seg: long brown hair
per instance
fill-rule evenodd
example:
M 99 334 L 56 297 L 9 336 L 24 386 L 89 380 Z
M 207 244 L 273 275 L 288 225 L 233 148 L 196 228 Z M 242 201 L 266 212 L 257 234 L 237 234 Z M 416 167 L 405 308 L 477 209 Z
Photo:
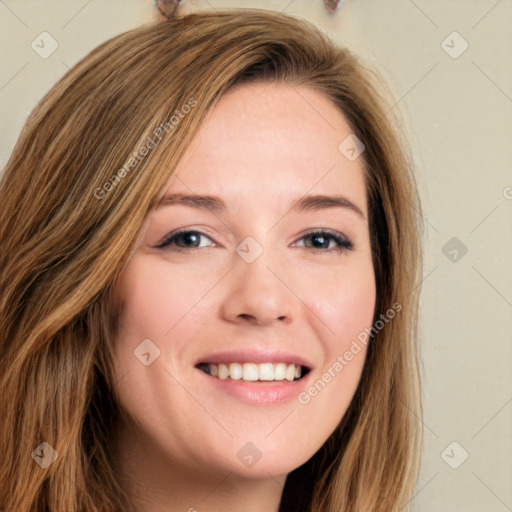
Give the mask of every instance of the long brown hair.
M 258 80 L 309 86 L 328 96 L 342 111 L 356 136 L 365 143 L 364 161 L 371 241 L 377 291 L 375 320 L 398 303 L 402 307 L 398 315 L 372 337 L 359 387 L 343 420 L 318 453 L 288 476 L 279 510 L 327 512 L 386 512 L 402 510 L 410 499 L 417 472 L 420 434 L 419 384 L 417 366 L 417 314 L 421 267 L 420 208 L 409 159 L 383 83 L 346 49 L 340 49 L 310 24 L 288 16 L 257 10 L 207 12 L 147 25 L 116 36 L 95 49 L 61 78 L 30 115 L 5 168 L 0 186 L 0 269 L 0 374 L 0 508 L 18 512 L 120 512 L 131 508 L 117 481 L 107 441 L 120 414 L 112 368 L 111 343 L 118 325 L 111 297 L 116 278 L 135 248 L 142 224 L 208 111 L 231 86 Z M 44 442 L 57 452 L 55 460 L 44 469 L 35 460 L 55 453 Z

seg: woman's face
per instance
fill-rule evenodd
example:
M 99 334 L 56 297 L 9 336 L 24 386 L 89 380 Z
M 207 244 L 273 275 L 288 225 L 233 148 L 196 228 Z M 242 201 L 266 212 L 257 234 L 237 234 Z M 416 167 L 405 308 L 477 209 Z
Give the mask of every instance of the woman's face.
M 141 242 L 120 275 L 116 291 L 121 302 L 120 323 L 115 356 L 115 371 L 122 404 L 141 430 L 137 438 L 147 453 L 184 470 L 232 473 L 253 478 L 285 475 L 309 459 L 322 445 L 341 420 L 359 383 L 367 347 L 356 338 L 372 324 L 376 295 L 362 159 L 351 148 L 351 130 L 342 114 L 327 97 L 309 88 L 255 83 L 230 90 L 215 106 L 163 192 L 168 198 L 149 216 Z M 186 199 L 190 196 L 206 196 L 210 199 Z

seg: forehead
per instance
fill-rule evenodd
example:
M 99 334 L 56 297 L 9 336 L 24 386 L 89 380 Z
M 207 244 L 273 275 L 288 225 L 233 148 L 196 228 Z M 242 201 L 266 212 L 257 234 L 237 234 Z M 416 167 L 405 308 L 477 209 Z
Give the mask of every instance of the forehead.
M 340 143 L 353 132 L 342 112 L 322 93 L 307 87 L 257 83 L 237 87 L 227 92 L 210 112 L 176 170 L 177 179 L 170 178 L 166 191 L 220 195 L 238 207 L 243 203 L 259 202 L 259 204 L 292 200 L 307 193 L 347 195 L 365 211 L 366 205 L 362 157 L 350 162 L 338 149 Z

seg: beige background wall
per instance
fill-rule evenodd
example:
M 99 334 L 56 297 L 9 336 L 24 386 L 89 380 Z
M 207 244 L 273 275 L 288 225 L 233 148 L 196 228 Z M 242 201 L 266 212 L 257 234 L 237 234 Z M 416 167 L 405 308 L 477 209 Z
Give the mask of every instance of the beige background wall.
M 389 83 L 405 118 L 417 165 L 416 175 L 424 206 L 426 256 L 421 310 L 425 439 L 421 474 L 414 502 L 417 512 L 504 512 L 512 509 L 512 276 L 512 148 L 511 142 L 512 128 L 512 3 L 508 0 L 413 0 L 345 0 L 338 13 L 329 16 L 319 0 L 245 1 L 198 0 L 185 2 L 185 11 L 226 7 L 260 7 L 297 14 L 311 20 L 379 70 Z M 28 113 L 60 76 L 99 43 L 116 34 L 153 19 L 154 13 L 151 0 L 0 0 L 1 51 L 0 98 L 0 165 L 4 167 Z M 49 58 L 43 58 L 30 47 L 42 32 L 48 32 L 59 46 Z M 51 48 L 51 38 L 45 36 L 45 49 Z

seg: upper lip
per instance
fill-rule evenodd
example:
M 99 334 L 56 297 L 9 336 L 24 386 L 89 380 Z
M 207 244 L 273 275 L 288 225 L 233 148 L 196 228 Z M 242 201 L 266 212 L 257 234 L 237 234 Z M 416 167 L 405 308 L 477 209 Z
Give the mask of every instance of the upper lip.
M 308 369 L 312 369 L 312 363 L 300 355 L 290 352 L 276 349 L 248 348 L 244 348 L 227 351 L 210 353 L 202 357 L 196 362 L 196 366 L 200 364 L 218 364 L 222 363 L 227 364 L 236 362 L 237 363 L 282 363 L 299 365 Z

